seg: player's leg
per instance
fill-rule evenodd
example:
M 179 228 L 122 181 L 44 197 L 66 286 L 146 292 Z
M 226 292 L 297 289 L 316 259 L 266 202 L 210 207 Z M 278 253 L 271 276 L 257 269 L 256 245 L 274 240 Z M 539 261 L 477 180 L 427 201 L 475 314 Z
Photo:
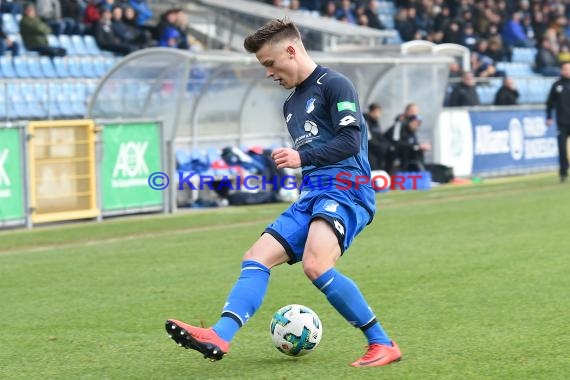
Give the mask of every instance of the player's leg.
M 231 341 L 237 332 L 259 308 L 265 295 L 271 268 L 289 260 L 282 245 L 272 236 L 264 233 L 258 240 L 245 254 L 240 275 L 228 297 L 219 320 L 213 327 L 209 328 L 196 327 L 180 321 L 172 319 L 167 320 L 166 329 L 173 340 L 181 346 L 199 351 L 207 358 L 214 360 L 221 360 L 224 354 L 229 352 Z
M 570 125 L 560 125 L 558 131 L 558 136 L 559 158 L 559 173 L 561 182 L 565 182 L 567 178 L 568 174 L 569 163 L 568 154 L 569 156 L 568 147 L 568 140 L 570 128 Z
M 242 263 L 242 267 L 240 275 L 228 297 L 223 309 L 221 317 L 212 329 L 224 340 L 230 342 L 238 331 L 254 314 L 260 307 L 267 290 L 270 274 L 270 269 L 289 260 L 284 248 L 272 235 L 264 233 L 260 238 L 245 254 Z
M 340 204 L 334 200 L 323 201 L 324 209 L 320 210 L 317 204 L 315 208 L 318 214 L 310 226 L 303 258 L 303 265 L 305 273 L 317 288 L 323 292 L 331 304 L 349 323 L 362 330 L 368 340 L 369 346 L 367 354 L 352 364 L 356 366 L 369 366 L 384 365 L 400 359 L 401 353 L 386 334 L 357 285 L 348 277 L 344 275 L 334 268 L 336 262 L 342 253 L 366 223 L 364 212 L 360 214 L 347 204 Z

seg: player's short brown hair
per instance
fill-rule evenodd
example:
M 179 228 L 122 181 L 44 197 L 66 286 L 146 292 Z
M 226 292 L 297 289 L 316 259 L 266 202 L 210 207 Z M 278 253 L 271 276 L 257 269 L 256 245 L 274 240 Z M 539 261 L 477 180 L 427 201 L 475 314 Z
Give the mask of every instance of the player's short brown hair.
M 301 38 L 299 30 L 293 22 L 286 18 L 281 19 L 275 19 L 268 22 L 253 33 L 247 36 L 244 41 L 244 48 L 250 53 L 256 53 L 267 43 L 279 42 L 286 39 L 299 39 Z

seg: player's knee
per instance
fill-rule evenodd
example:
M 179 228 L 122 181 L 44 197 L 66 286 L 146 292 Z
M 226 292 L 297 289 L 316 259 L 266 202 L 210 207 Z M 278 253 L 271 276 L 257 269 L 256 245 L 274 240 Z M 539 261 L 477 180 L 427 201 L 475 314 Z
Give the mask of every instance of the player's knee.
M 243 257 L 243 261 L 249 261 L 247 260 L 254 261 L 259 261 L 259 256 L 256 248 L 254 247 L 252 247 L 246 251 Z
M 332 267 L 332 264 L 326 263 L 321 262 L 315 258 L 304 258 L 303 263 L 302 261 L 303 266 L 303 270 L 305 274 L 311 281 L 315 281 L 318 278 L 329 269 Z

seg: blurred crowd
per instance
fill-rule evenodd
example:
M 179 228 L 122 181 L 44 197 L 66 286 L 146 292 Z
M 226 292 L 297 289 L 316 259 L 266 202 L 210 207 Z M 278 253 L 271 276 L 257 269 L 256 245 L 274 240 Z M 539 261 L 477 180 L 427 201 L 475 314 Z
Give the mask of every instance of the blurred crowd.
M 61 56 L 66 54 L 65 48 L 52 45 L 48 40 L 49 35 L 58 36 L 62 34 L 73 35 L 93 35 L 100 49 L 123 55 L 149 46 L 159 46 L 186 49 L 202 49 L 201 45 L 188 34 L 188 16 L 180 9 L 170 9 L 159 16 L 157 22 L 147 0 L 38 0 L 32 2 L 0 0 L 0 12 L 11 14 L 18 20 L 19 33 L 27 50 L 35 51 L 42 55 Z M 20 48 L 17 41 L 5 32 L 3 24 L 0 33 L 0 54 L 8 50 L 15 56 L 19 54 Z
M 535 59 L 534 70 L 538 73 L 550 76 L 559 75 L 559 63 L 570 61 L 570 26 L 567 21 L 570 16 L 570 2 L 565 0 L 393 0 L 395 9 L 394 26 L 403 41 L 422 39 L 437 43 L 456 43 L 467 47 L 473 52 L 477 76 L 496 76 L 494 63 L 511 60 L 513 47 L 535 47 L 537 51 Z M 294 10 L 317 11 L 322 16 L 353 24 L 381 29 L 386 29 L 378 17 L 378 0 L 265 0 L 269 4 Z

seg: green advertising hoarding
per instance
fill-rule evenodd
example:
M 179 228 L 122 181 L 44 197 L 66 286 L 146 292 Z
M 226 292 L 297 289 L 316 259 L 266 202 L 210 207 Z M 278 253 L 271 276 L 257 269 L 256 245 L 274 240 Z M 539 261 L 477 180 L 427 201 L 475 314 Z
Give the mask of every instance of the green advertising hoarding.
M 161 127 L 159 123 L 151 122 L 149 123 L 132 123 L 104 124 L 102 139 L 103 154 L 101 168 L 102 207 L 103 211 L 138 209 L 156 206 L 162 206 L 165 195 L 163 191 L 152 189 L 147 182 L 151 173 L 163 171 L 162 158 L 162 150 Z
M 21 150 L 21 130 L 14 128 L 0 128 L 0 225 L 12 220 L 25 220 L 24 198 L 22 153 Z

